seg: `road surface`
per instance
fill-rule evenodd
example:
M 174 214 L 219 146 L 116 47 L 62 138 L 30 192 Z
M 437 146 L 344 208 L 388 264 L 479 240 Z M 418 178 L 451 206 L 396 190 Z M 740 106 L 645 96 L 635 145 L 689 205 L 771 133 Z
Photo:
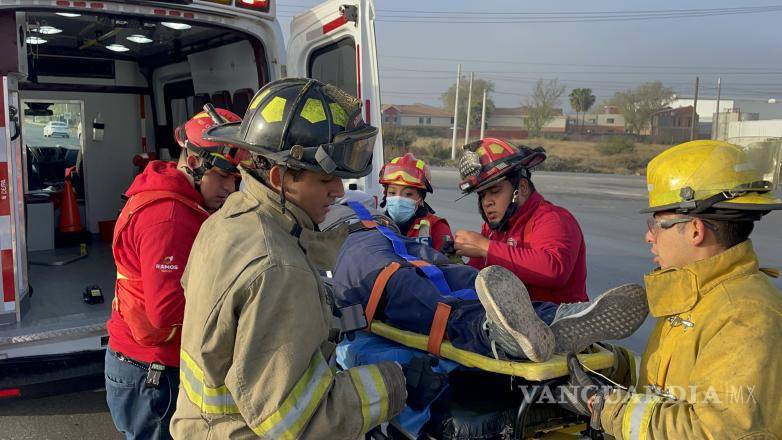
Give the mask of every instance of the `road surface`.
M 588 288 L 591 298 L 607 289 L 623 283 L 642 282 L 642 275 L 653 268 L 649 248 L 642 240 L 646 229 L 645 216 L 636 213 L 645 203 L 644 179 L 640 177 L 627 176 L 540 172 L 535 174 L 533 178 L 539 191 L 549 200 L 571 210 L 582 225 L 588 249 Z M 105 402 L 104 392 L 86 392 L 76 394 L 12 403 L 0 401 L 0 439 L 117 439 L 121 438 L 114 430 Z M 479 230 L 482 221 L 477 209 L 477 197 L 471 196 L 455 202 L 460 195 L 457 189 L 458 174 L 452 169 L 434 168 L 433 175 L 435 193 L 427 199 L 437 212 L 448 219 L 454 229 L 461 228 Z M 752 235 L 762 263 L 774 267 L 782 267 L 782 213 L 767 216 Z M 651 327 L 651 320 L 647 320 L 643 327 L 633 336 L 621 342 L 638 353 L 642 352 Z M 776 279 L 775 284 L 782 289 L 782 282 Z

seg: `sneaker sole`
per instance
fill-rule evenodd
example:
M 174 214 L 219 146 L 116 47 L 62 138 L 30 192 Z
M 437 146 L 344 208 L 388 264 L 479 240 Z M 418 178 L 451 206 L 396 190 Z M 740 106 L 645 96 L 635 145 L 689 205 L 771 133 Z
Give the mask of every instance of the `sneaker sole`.
M 531 360 L 537 362 L 543 362 L 549 359 L 553 353 L 554 347 L 554 336 L 551 330 L 536 314 L 530 301 L 528 291 L 522 282 L 511 272 L 499 266 L 490 266 L 480 271 L 476 278 L 475 285 L 478 296 L 490 320 L 502 326 L 513 338 L 521 348 L 523 353 Z
M 611 340 L 622 339 L 630 336 L 641 326 L 648 314 L 648 306 L 645 289 L 641 286 L 636 284 L 628 284 L 614 288 L 601 295 L 587 313 L 565 318 L 551 325 L 551 329 L 555 338 L 556 352 L 560 353 L 581 352 L 593 343 L 604 340 Z

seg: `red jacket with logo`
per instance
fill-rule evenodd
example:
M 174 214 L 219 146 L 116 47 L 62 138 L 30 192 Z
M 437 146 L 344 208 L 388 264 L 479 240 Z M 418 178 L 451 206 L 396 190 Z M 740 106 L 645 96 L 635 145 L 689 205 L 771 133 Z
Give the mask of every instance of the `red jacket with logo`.
M 570 212 L 545 200 L 538 192 L 533 192 L 525 203 L 521 206 L 510 220 L 509 229 L 502 231 L 493 231 L 484 223 L 481 234 L 491 240 L 486 258 L 471 258 L 467 264 L 479 269 L 492 265 L 502 266 L 514 272 L 525 284 L 532 300 L 566 303 L 588 301 L 586 290 L 586 252 L 584 238 L 578 222 Z
M 185 299 L 180 281 L 193 243 L 202 223 L 207 217 L 206 211 L 200 212 L 187 204 L 172 198 L 159 198 L 134 212 L 124 229 L 116 231 L 114 250 L 115 262 L 122 272 L 118 277 L 117 289 L 121 289 L 119 277 L 137 281 L 139 299 L 149 323 L 155 328 L 163 330 L 182 325 Z M 130 328 L 118 311 L 114 310 L 107 324 L 110 348 L 131 358 L 146 362 L 157 362 L 174 367 L 179 367 L 180 332 L 176 331 L 169 340 L 155 345 L 141 344 L 134 338 Z M 178 170 L 175 163 L 151 161 L 142 174 L 136 177 L 126 194 L 130 197 L 148 191 L 168 191 L 203 206 L 203 198 L 182 172 Z M 121 300 L 118 308 L 123 308 Z
M 445 241 L 444 237 L 448 236 L 453 243 L 453 234 L 447 220 L 431 213 L 428 213 L 424 216 L 416 218 L 416 219 L 407 232 L 406 236 L 410 238 L 419 238 L 422 226 L 422 222 L 428 223 L 428 236 L 430 241 L 427 244 L 440 252 Z

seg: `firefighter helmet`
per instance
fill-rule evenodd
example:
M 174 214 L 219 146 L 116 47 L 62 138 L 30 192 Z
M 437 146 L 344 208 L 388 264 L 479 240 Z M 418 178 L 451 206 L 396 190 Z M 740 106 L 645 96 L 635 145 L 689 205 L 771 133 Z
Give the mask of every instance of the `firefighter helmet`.
M 176 141 L 182 148 L 186 148 L 202 157 L 208 167 L 215 166 L 229 172 L 238 172 L 237 166 L 241 163 L 247 163 L 249 155 L 246 150 L 221 142 L 217 142 L 204 139 L 204 134 L 210 129 L 218 125 L 228 123 L 241 122 L 241 118 L 232 112 L 221 108 L 210 107 L 196 115 L 184 124 L 176 128 L 174 133 Z
M 298 78 L 288 78 L 272 82 L 263 87 L 253 98 L 242 122 L 225 124 L 207 131 L 206 139 L 238 145 L 266 158 L 272 162 L 296 169 L 305 169 L 348 178 L 364 177 L 371 172 L 371 160 L 378 129 L 363 122 L 361 102 L 335 86 L 324 84 L 314 79 Z
M 743 211 L 766 211 L 782 209 L 782 201 L 772 193 L 778 184 L 782 157 L 779 139 L 763 139 L 741 146 L 722 141 L 702 140 L 687 142 L 668 149 L 651 160 L 647 169 L 647 180 L 649 195 L 649 207 L 640 211 L 646 213 L 669 211 L 698 214 L 713 208 Z
M 394 158 L 388 163 L 383 166 L 380 172 L 379 183 L 384 186 L 391 185 L 396 185 L 412 187 L 423 190 L 427 192 L 433 192 L 431 184 L 431 172 L 429 166 L 422 160 L 417 159 L 412 153 L 408 153 L 403 156 Z
M 460 188 L 464 194 L 481 191 L 507 178 L 515 172 L 519 172 L 528 178 L 530 169 L 538 165 L 546 159 L 545 150 L 541 147 L 533 149 L 525 146 L 518 147 L 509 142 L 494 138 L 485 138 L 463 146 L 464 153 L 459 161 L 459 170 L 462 180 Z

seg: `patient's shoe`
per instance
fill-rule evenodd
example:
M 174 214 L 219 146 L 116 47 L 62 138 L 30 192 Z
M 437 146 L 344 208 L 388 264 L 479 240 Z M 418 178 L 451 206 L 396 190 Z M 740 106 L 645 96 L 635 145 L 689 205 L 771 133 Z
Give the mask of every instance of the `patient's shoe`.
M 643 323 L 648 313 L 648 306 L 645 289 L 641 286 L 636 284 L 627 284 L 609 290 L 590 302 L 563 304 L 559 306 L 551 326 L 555 339 L 557 353 L 577 353 L 582 351 L 591 344 L 603 340 L 613 340 L 625 338 L 633 334 Z
M 537 315 L 530 300 L 526 287 L 513 273 L 500 266 L 490 266 L 480 271 L 476 278 L 475 285 L 479 299 L 486 311 L 489 339 L 511 357 L 526 358 L 536 362 L 543 362 L 550 358 L 554 349 L 554 337 L 552 331 Z

